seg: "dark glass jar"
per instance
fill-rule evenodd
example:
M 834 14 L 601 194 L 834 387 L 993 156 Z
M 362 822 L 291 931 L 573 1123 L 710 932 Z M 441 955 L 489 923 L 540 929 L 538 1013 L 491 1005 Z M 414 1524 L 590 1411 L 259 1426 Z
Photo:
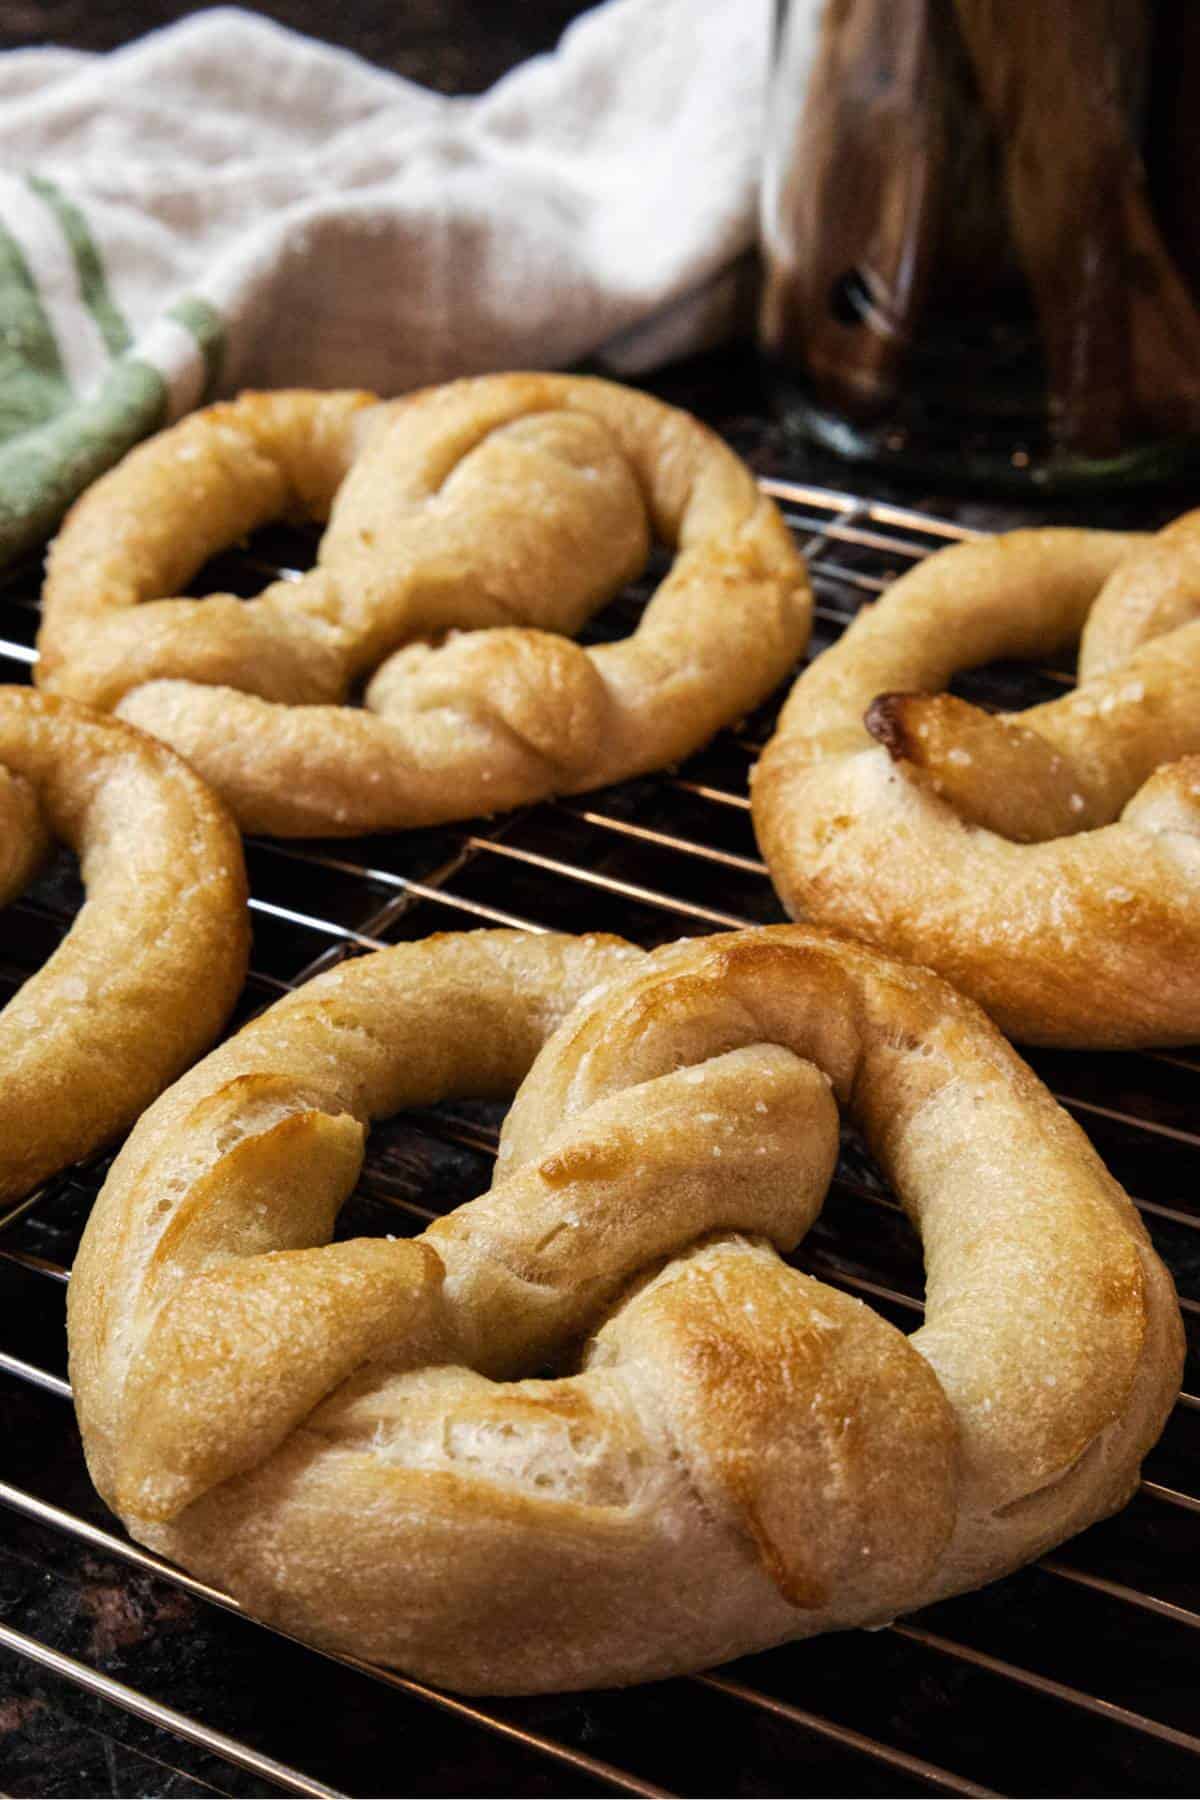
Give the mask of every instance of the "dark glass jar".
M 1200 467 L 1200 0 L 829 0 L 818 13 L 809 0 L 780 0 L 764 188 L 763 239 L 767 271 L 760 335 L 784 414 L 808 435 L 847 456 L 892 464 L 911 473 L 1061 490 L 1158 479 Z

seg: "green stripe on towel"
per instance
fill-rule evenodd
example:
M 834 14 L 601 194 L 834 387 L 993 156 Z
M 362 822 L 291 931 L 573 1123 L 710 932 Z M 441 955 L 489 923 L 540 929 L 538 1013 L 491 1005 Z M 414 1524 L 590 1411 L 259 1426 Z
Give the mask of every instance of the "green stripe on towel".
M 185 296 L 170 308 L 167 315 L 190 331 L 196 341 L 206 364 L 206 378 L 202 400 L 210 400 L 217 389 L 225 354 L 226 341 L 224 320 L 211 304 L 198 296 Z
M 54 334 L 41 303 L 33 277 L 18 244 L 0 222 L 0 443 L 52 419 L 70 400 L 70 392 Z
M 35 175 L 28 175 L 26 180 L 29 187 L 54 215 L 73 256 L 82 297 L 98 328 L 110 355 L 115 358 L 130 348 L 131 336 L 126 323 L 110 294 L 103 262 L 82 212 L 54 183 Z
M 149 362 L 130 354 L 119 354 L 99 387 L 84 398 L 73 397 L 64 372 L 56 339 L 19 246 L 0 224 L 0 567 L 36 547 L 52 532 L 73 500 L 139 441 L 165 424 L 168 404 L 167 378 Z M 107 296 L 102 265 L 77 210 L 46 182 L 30 182 L 54 211 L 75 257 L 80 286 L 109 348 L 128 342 L 128 328 Z M 208 301 L 186 295 L 167 314 L 193 338 L 205 364 L 205 399 L 211 396 L 219 381 L 226 343 L 224 320 Z
M 162 425 L 166 406 L 166 387 L 158 371 L 135 358 L 125 358 L 115 365 L 97 394 L 59 410 L 58 415 L 0 446 L 0 566 L 38 545 L 53 529 L 75 496 L 121 457 L 133 444 Z

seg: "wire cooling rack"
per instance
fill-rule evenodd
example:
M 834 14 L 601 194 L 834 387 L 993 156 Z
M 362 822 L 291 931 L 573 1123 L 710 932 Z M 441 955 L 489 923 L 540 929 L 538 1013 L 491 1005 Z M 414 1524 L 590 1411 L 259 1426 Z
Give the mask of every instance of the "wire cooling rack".
M 86 1481 L 66 1383 L 63 1305 L 69 1267 L 107 1157 L 67 1170 L 0 1220 L 0 1786 L 21 1793 L 192 1794 L 1195 1794 L 1200 1780 L 1195 1671 L 1200 1621 L 1200 1183 L 1200 1053 L 1077 1055 L 1039 1051 L 1030 1058 L 1130 1192 L 1179 1284 L 1190 1346 L 1185 1392 L 1128 1508 L 1014 1577 L 882 1628 L 796 1643 L 704 1675 L 611 1694 L 463 1702 L 393 1673 L 322 1653 L 247 1619 L 229 1599 L 131 1544 Z M 616 931 L 644 945 L 782 917 L 751 834 L 746 775 L 773 722 L 776 699 L 672 772 L 460 827 L 328 844 L 248 843 L 256 949 L 237 1021 L 349 954 L 442 930 L 489 926 Z M 932 549 L 970 534 L 928 515 L 818 488 L 768 481 L 809 560 L 818 600 L 812 654 L 828 646 L 859 606 Z M 499 1112 L 460 1103 L 400 1117 L 373 1131 L 362 1181 L 340 1220 L 341 1233 L 409 1232 L 487 1186 Z M 922 1275 L 918 1244 L 870 1161 L 848 1141 L 825 1211 L 796 1260 L 909 1328 L 921 1315 Z M 65 856 L 4 916 L 0 931 L 0 1001 L 54 950 L 81 899 L 74 868 Z M 246 594 L 306 563 L 312 540 L 274 530 L 209 566 L 208 585 Z M 26 681 L 35 658 L 37 572 L 29 569 L 0 590 L 0 681 Z M 986 705 L 1019 706 L 1062 690 L 1066 670 L 995 667 L 966 677 L 960 691 Z M 650 588 L 633 586 L 591 628 L 594 639 L 626 633 Z

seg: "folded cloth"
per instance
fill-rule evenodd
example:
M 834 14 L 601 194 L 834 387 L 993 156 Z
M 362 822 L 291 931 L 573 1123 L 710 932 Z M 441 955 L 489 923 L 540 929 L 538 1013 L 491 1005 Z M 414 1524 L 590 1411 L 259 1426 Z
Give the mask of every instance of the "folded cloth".
M 571 365 L 589 357 L 626 374 L 713 340 L 730 324 L 734 265 L 753 240 L 769 31 L 769 0 L 609 0 L 570 27 L 555 52 L 520 66 L 481 97 L 448 99 L 243 10 L 209 9 L 104 57 L 52 48 L 0 55 L 0 562 L 46 534 L 74 495 L 136 440 L 205 400 L 247 385 L 364 386 L 389 394 L 456 375 L 505 367 Z

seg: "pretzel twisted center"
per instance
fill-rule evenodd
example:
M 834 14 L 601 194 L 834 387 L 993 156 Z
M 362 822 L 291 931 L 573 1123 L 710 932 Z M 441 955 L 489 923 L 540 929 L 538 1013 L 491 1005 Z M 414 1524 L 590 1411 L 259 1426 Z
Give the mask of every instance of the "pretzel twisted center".
M 116 1163 L 91 1219 L 69 1290 L 72 1376 L 91 1472 L 134 1533 L 290 1628 L 470 1690 L 561 1688 L 648 1678 L 817 1630 L 880 1618 L 998 1574 L 1123 1502 L 1176 1391 L 1182 1346 L 1173 1290 L 1134 1212 L 1076 1128 L 978 1011 L 928 975 L 803 928 L 784 927 L 685 944 L 647 956 L 615 941 L 484 933 L 435 939 L 357 959 L 280 1002 L 186 1076 L 145 1115 Z M 408 1240 L 329 1241 L 337 1208 L 357 1178 L 368 1119 L 451 1095 L 508 1093 L 520 1080 L 491 1190 Z M 838 1099 L 863 1128 L 926 1242 L 928 1321 L 910 1340 L 856 1301 L 783 1263 L 816 1216 L 836 1157 Z
M 462 381 L 383 406 L 366 394 L 256 393 L 194 415 L 136 450 L 90 490 L 69 515 L 47 564 L 39 684 L 111 708 L 179 748 L 230 802 L 243 827 L 286 835 L 343 834 L 432 823 L 604 784 L 675 761 L 758 702 L 786 672 L 807 642 L 811 602 L 803 565 L 778 514 L 738 458 L 694 419 L 647 396 L 599 380 L 515 374 Z M 270 519 L 292 510 L 329 521 L 312 571 L 295 581 L 277 581 L 254 600 L 170 598 L 213 553 Z M 584 650 L 568 638 L 644 566 L 654 535 L 676 550 L 673 566 L 629 639 Z M 342 704 L 370 674 L 364 709 Z
M 1200 1035 L 1200 513 L 1192 513 L 1153 536 L 1058 528 L 1016 532 L 940 551 L 894 584 L 797 680 L 753 779 L 755 829 L 789 912 L 831 924 L 934 968 L 984 1005 L 1008 1033 L 1029 1042 L 1102 1047 L 1190 1042 Z M 991 715 L 939 691 L 957 671 L 995 659 L 1055 656 L 1081 638 L 1078 686 L 1062 697 L 1016 715 Z

